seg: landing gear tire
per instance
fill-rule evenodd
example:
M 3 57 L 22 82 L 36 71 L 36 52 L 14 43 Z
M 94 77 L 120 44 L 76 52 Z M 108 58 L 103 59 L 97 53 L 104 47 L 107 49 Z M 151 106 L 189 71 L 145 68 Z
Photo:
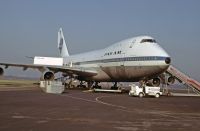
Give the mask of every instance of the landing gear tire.
M 94 87 L 97 89 L 103 89 L 101 88 L 103 87 L 99 86 Z
M 100 82 L 95 82 L 95 85 L 92 87 L 95 89 L 101 89 L 102 87 L 98 85 L 99 83 Z
M 117 87 L 112 86 L 111 89 L 112 90 L 117 90 L 119 88 Z
M 93 82 L 89 81 L 88 83 L 87 81 L 87 86 L 89 89 L 93 88 L 92 84 L 93 86 Z
M 86 88 L 86 85 L 79 85 L 76 87 L 81 88 Z

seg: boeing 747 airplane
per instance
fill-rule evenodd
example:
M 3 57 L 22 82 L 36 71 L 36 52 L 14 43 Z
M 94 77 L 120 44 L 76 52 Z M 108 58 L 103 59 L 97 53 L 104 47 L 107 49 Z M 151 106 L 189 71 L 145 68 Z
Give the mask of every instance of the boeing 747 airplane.
M 167 70 L 171 62 L 170 56 L 166 52 L 163 48 L 161 48 L 155 39 L 149 36 L 142 36 L 130 38 L 116 43 L 106 48 L 89 52 L 73 55 L 69 55 L 66 43 L 64 37 L 62 29 L 60 29 L 58 33 L 58 47 L 60 55 L 63 60 L 62 65 L 48 65 L 48 63 L 44 64 L 24 64 L 0 63 L 0 65 L 5 66 L 6 69 L 10 66 L 21 67 L 25 70 L 29 68 L 38 69 L 42 74 L 42 78 L 45 80 L 53 80 L 55 77 L 55 73 L 61 72 L 64 76 L 68 76 L 73 77 L 81 81 L 85 81 L 89 83 L 95 82 L 97 87 L 99 82 L 132 82 L 145 81 L 157 87 L 161 83 L 160 75 Z M 4 69 L 0 66 L 0 75 L 3 75 Z

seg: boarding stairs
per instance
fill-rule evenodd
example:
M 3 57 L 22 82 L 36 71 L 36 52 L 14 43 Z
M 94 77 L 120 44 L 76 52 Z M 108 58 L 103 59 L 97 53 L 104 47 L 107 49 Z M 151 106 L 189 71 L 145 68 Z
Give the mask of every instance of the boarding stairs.
M 197 81 L 191 78 L 176 68 L 171 65 L 170 65 L 166 72 L 173 76 L 180 82 L 184 84 L 193 89 L 196 93 L 200 94 L 200 83 Z

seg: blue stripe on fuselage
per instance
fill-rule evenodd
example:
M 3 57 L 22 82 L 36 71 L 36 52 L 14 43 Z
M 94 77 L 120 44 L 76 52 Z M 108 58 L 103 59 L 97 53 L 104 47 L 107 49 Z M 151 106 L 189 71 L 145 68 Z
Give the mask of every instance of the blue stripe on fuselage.
M 132 57 L 116 58 L 106 59 L 96 60 L 86 61 L 80 62 L 76 62 L 72 64 L 76 65 L 85 64 L 102 63 L 117 62 L 133 61 L 161 61 L 166 59 L 168 57 L 154 56 L 145 56 L 141 57 Z

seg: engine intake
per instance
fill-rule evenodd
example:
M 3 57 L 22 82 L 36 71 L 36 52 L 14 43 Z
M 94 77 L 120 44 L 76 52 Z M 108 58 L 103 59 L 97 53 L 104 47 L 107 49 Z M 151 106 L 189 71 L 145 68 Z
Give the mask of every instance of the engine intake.
M 0 67 L 0 75 L 1 77 L 4 73 L 4 69 Z
M 42 79 L 48 81 L 54 80 L 55 76 L 53 72 L 49 71 L 48 71 L 44 73 L 43 74 L 43 75 Z
M 174 84 L 175 80 L 175 77 L 171 76 L 169 78 L 168 76 L 167 83 L 168 84 Z
M 154 78 L 152 79 L 147 82 L 147 86 L 153 86 L 157 87 L 160 86 L 161 81 L 160 78 Z

